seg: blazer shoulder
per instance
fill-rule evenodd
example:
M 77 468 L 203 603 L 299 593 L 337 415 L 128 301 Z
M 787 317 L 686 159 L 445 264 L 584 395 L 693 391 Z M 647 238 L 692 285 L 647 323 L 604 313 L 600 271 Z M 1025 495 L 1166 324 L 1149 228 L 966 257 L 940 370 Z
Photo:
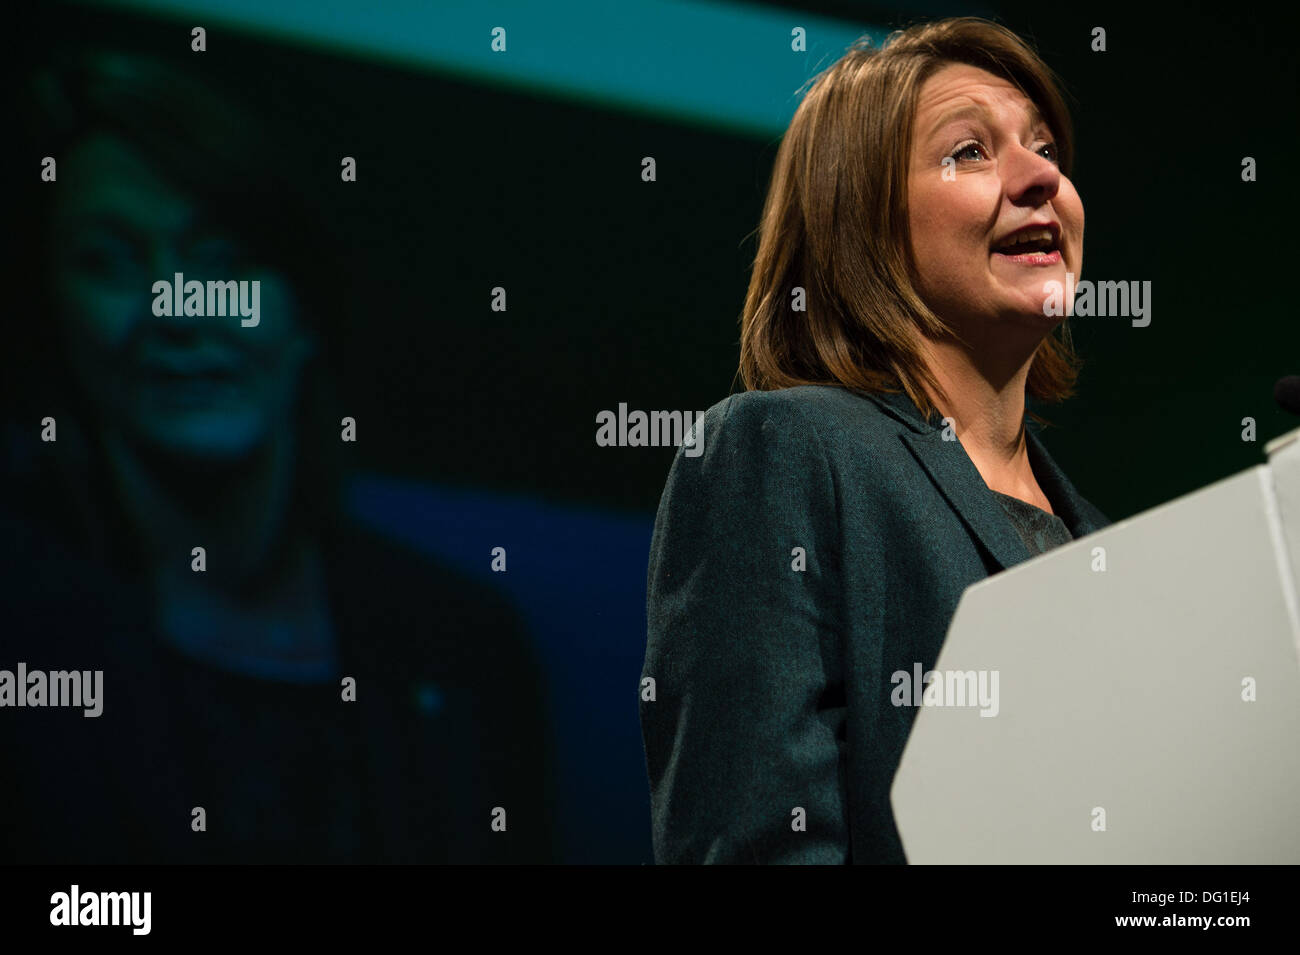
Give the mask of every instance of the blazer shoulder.
M 767 391 L 747 391 L 731 395 L 709 408 L 703 418 L 715 428 L 742 431 L 758 428 L 769 422 L 801 423 L 825 438 L 851 428 L 856 432 L 859 440 L 875 431 L 893 433 L 906 430 L 906 426 L 888 414 L 868 395 L 841 387 L 824 385 L 803 385 Z
M 768 391 L 750 391 L 734 394 L 709 408 L 701 420 L 704 431 L 706 454 L 710 444 L 748 447 L 764 437 L 763 445 L 792 443 L 805 452 L 815 450 L 828 461 L 851 459 L 855 467 L 870 466 L 870 462 L 907 452 L 899 437 L 911 429 L 867 394 L 836 386 L 806 385 Z

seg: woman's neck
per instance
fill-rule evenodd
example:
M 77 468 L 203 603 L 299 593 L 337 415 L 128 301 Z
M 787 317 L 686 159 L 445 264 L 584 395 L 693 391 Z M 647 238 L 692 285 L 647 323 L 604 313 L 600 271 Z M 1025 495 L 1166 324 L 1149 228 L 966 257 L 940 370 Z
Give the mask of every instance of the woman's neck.
M 1038 483 L 1029 460 L 1024 425 L 1026 381 L 1036 347 L 1005 345 L 1000 349 L 975 352 L 954 341 L 926 341 L 927 363 L 945 395 L 932 397 L 941 415 L 951 420 L 952 430 L 989 488 L 1051 511 L 1052 507 Z
M 278 536 L 283 533 L 292 490 L 293 464 L 290 434 L 279 435 L 242 462 L 180 462 L 150 453 L 112 431 L 103 437 L 108 463 L 128 520 L 138 537 L 146 561 L 151 568 L 177 567 L 189 571 L 193 547 L 204 547 L 209 583 L 240 589 L 265 572 Z

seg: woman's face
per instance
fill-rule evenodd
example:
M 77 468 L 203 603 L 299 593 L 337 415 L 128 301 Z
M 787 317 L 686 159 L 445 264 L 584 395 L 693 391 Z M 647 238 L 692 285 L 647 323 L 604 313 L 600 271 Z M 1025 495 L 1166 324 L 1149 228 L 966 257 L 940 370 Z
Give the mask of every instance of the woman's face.
M 101 135 L 85 139 L 60 164 L 60 184 L 52 215 L 51 282 L 57 315 L 72 369 L 102 424 L 164 454 L 215 461 L 242 458 L 264 444 L 276 426 L 290 421 L 302 368 L 311 346 L 296 320 L 292 291 L 284 276 L 251 260 L 240 238 L 205 221 L 203 208 L 191 196 L 160 179 L 143 154 L 119 139 Z M 179 271 L 186 281 L 260 281 L 259 324 L 244 327 L 239 316 L 154 316 L 154 281 L 172 281 Z
M 1008 81 L 973 66 L 952 63 L 925 81 L 918 101 L 909 174 L 909 216 L 913 256 L 920 279 L 919 293 L 933 311 L 974 342 L 989 334 L 1008 335 L 1017 327 L 1041 335 L 1062 319 L 1044 315 L 1045 283 L 1054 280 L 1065 286 L 1067 271 L 1080 277 L 1084 215 L 1081 201 L 1070 180 L 1058 169 L 1052 132 L 1039 117 L 1033 103 Z M 1012 255 L 996 251 L 1012 232 L 1037 223 L 1060 230 L 1052 235 L 1057 251 Z

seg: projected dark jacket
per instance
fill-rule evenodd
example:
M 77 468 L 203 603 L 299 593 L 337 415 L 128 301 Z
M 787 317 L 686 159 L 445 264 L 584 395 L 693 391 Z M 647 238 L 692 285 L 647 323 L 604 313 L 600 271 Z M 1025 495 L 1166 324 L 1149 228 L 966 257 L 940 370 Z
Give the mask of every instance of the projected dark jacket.
M 648 637 L 639 710 L 651 793 L 653 846 L 658 863 L 905 863 L 905 856 L 888 793 L 916 710 L 890 704 L 891 673 L 933 667 L 964 588 L 1032 556 L 959 442 L 945 439 L 937 414 L 927 421 L 905 395 L 866 395 L 839 388 L 811 386 L 732 395 L 706 412 L 702 453 L 693 458 L 679 449 L 658 510 L 648 572 Z M 1028 454 L 1038 482 L 1075 539 L 1109 524 L 1102 513 L 1079 495 L 1029 427 Z M 803 832 L 793 825 L 799 807 L 807 814 Z
M 103 670 L 103 715 L 87 719 L 77 709 L 0 709 L 0 863 L 473 863 L 554 861 L 556 852 L 544 678 L 517 618 L 498 593 L 355 524 L 343 522 L 322 541 L 331 621 L 338 643 L 339 673 L 332 681 L 306 686 L 226 672 L 183 657 L 156 637 L 139 588 L 43 525 L 0 512 L 0 570 L 5 610 L 0 669 Z M 342 700 L 341 677 L 355 679 L 355 703 Z M 506 831 L 491 828 L 495 808 L 505 808 Z M 205 832 L 192 828 L 194 807 L 205 809 Z

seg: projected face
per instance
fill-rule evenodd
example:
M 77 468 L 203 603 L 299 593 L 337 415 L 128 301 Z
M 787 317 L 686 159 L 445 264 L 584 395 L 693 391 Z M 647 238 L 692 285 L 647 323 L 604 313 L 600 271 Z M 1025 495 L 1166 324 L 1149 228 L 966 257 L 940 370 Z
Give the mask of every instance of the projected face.
M 1082 203 L 1070 180 L 1058 169 L 1052 131 L 1038 118 L 1034 105 L 1012 83 L 973 66 L 955 64 L 943 68 L 923 84 L 917 106 L 909 180 L 909 216 L 913 252 L 920 279 L 920 295 L 935 312 L 976 338 L 991 327 L 1004 331 L 1017 324 L 1041 333 L 1062 319 L 1043 315 L 1044 283 L 1054 280 L 1065 286 L 1067 270 L 1079 279 L 1084 221 Z
M 298 326 L 290 288 L 284 276 L 255 262 L 238 236 L 214 227 L 194 199 L 164 181 L 138 150 L 117 138 L 102 135 L 87 138 L 60 162 L 58 193 L 52 214 L 51 283 L 58 320 L 74 374 L 105 426 L 163 454 L 208 460 L 237 459 L 259 448 L 276 424 L 288 422 L 310 341 Z M 259 322 L 244 328 L 238 316 L 154 316 L 152 283 L 172 280 L 179 271 L 187 281 L 260 280 Z

